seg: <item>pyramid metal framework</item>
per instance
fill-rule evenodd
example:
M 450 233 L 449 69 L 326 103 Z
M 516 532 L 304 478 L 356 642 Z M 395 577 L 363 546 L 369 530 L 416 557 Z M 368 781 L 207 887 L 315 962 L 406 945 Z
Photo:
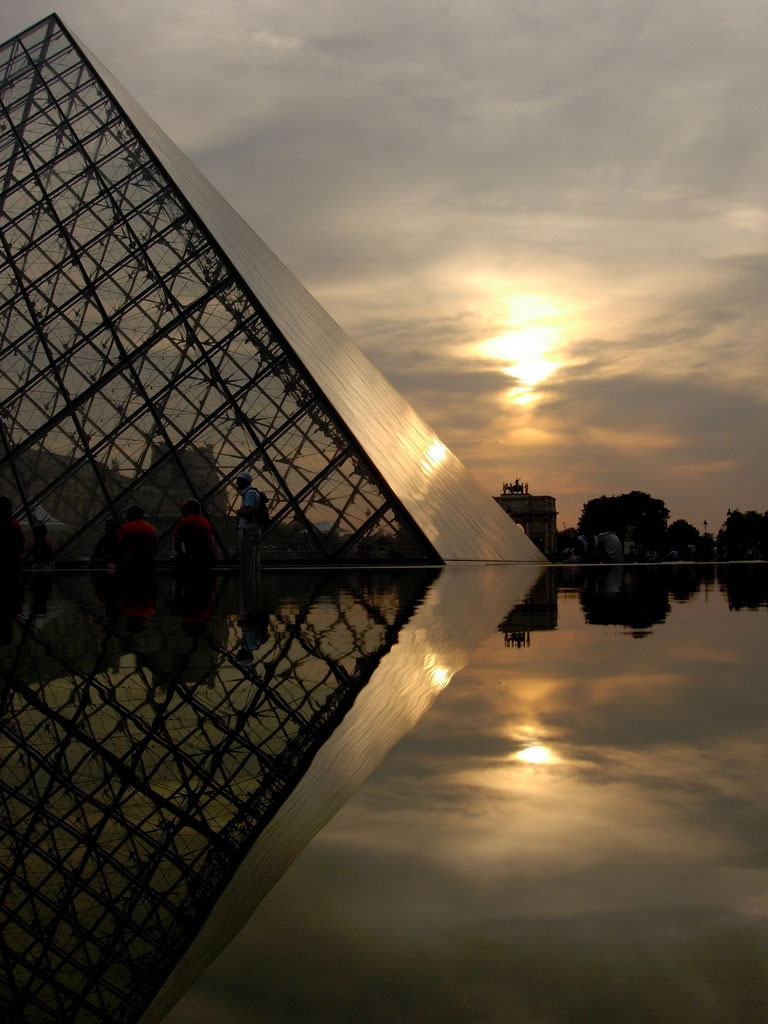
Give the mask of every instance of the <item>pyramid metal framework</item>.
M 138 1020 L 196 934 L 235 871 L 349 709 L 423 595 L 434 573 L 428 570 L 385 577 L 371 574 L 333 586 L 306 577 L 298 594 L 295 581 L 276 576 L 260 590 L 260 645 L 244 668 L 235 581 L 226 578 L 206 628 L 189 631 L 171 602 L 171 579 L 161 579 L 157 615 L 137 634 L 113 610 L 113 600 L 125 599 L 115 578 L 100 581 L 106 589 L 97 596 L 83 577 L 56 583 L 56 613 L 37 621 L 31 608 L 21 642 L 0 652 L 0 761 L 0 1020 L 30 1024 L 129 1024 Z
M 221 558 L 236 553 L 235 475 L 248 468 L 268 498 L 272 523 L 262 542 L 264 561 L 436 562 L 452 559 L 539 560 L 541 555 L 283 265 L 55 15 L 0 46 L 0 493 L 9 494 L 25 526 L 43 520 L 60 558 L 88 558 L 107 516 L 122 517 L 130 504 L 143 505 L 161 537 L 161 556 L 170 554 L 172 532 L 184 500 L 195 495 L 213 524 Z

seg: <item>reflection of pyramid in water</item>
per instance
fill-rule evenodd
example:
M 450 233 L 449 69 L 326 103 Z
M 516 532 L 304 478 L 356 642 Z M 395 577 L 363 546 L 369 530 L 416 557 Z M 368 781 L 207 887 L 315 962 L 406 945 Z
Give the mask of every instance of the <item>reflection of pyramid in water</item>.
M 166 539 L 187 496 L 196 495 L 211 519 L 222 555 L 235 552 L 233 477 L 247 466 L 269 496 L 273 522 L 262 544 L 265 560 L 340 561 L 539 560 L 538 552 L 294 278 L 98 62 L 51 16 L 0 48 L 0 333 L 0 486 L 27 515 L 40 505 L 58 522 L 52 533 L 60 557 L 88 556 L 105 518 L 139 502 Z
M 232 617 L 234 581 L 227 581 L 207 629 L 190 634 L 167 608 L 169 580 L 160 581 L 160 611 L 139 635 L 113 625 L 107 593 L 105 613 L 86 579 L 73 580 L 56 599 L 58 614 L 28 627 L 20 647 L 0 648 L 0 678 L 7 684 L 0 715 L 0 927 L 4 952 L 0 978 L 0 1020 L 50 1024 L 135 1022 L 199 928 L 249 848 L 304 775 L 311 761 L 341 722 L 422 597 L 434 573 L 426 570 L 387 577 L 372 574 L 335 583 L 279 576 L 264 582 L 256 616 L 262 641 L 249 667 L 241 667 L 242 630 Z

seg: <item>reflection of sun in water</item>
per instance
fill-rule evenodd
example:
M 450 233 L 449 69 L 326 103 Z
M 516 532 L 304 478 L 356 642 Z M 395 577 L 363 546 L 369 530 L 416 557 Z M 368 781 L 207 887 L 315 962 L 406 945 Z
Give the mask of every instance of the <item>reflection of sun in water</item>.
M 439 664 L 435 655 L 431 651 L 424 656 L 424 666 L 427 671 L 428 678 L 433 687 L 440 690 L 446 687 L 451 680 L 453 673 L 448 669 Z
M 447 685 L 451 678 L 451 675 L 447 669 L 436 667 L 430 670 L 431 680 L 433 686 L 438 689 L 442 689 Z
M 521 405 L 530 404 L 536 400 L 536 388 L 552 374 L 561 364 L 557 354 L 562 342 L 559 321 L 564 311 L 543 296 L 529 295 L 519 295 L 507 300 L 508 314 L 505 325 L 510 329 L 502 334 L 479 343 L 479 353 L 505 364 L 505 372 L 517 382 L 509 391 L 510 401 Z
M 541 765 L 554 763 L 556 759 L 551 750 L 545 746 L 541 745 L 534 745 L 518 751 L 514 756 L 514 759 L 525 763 Z

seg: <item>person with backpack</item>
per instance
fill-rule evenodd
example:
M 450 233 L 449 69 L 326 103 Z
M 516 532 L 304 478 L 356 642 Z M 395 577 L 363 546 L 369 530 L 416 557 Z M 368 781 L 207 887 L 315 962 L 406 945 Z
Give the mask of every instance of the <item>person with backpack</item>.
M 259 543 L 262 530 L 268 522 L 268 515 L 265 496 L 252 486 L 252 475 L 247 471 L 243 470 L 236 475 L 235 482 L 241 497 L 241 504 L 238 510 L 238 541 L 241 572 L 248 576 L 255 576 L 260 566 L 259 551 Z

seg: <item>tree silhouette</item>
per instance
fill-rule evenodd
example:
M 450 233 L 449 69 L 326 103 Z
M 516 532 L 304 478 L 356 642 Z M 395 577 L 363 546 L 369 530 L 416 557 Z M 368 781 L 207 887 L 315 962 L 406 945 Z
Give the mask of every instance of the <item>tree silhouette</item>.
M 667 523 L 670 514 L 663 500 L 651 497 L 648 493 L 635 490 L 615 496 L 594 498 L 584 504 L 578 526 L 580 533 L 591 536 L 606 531 L 615 532 L 623 542 L 630 542 L 645 549 L 658 549 L 663 546 Z
M 725 523 L 718 534 L 718 547 L 726 558 L 730 560 L 736 559 L 765 558 L 768 553 L 768 513 L 761 514 L 753 510 L 743 513 L 738 510 L 729 510 Z
M 671 523 L 666 532 L 665 547 L 667 551 L 675 550 L 684 557 L 691 546 L 696 549 L 700 540 L 700 534 L 697 528 L 684 519 L 678 519 Z

